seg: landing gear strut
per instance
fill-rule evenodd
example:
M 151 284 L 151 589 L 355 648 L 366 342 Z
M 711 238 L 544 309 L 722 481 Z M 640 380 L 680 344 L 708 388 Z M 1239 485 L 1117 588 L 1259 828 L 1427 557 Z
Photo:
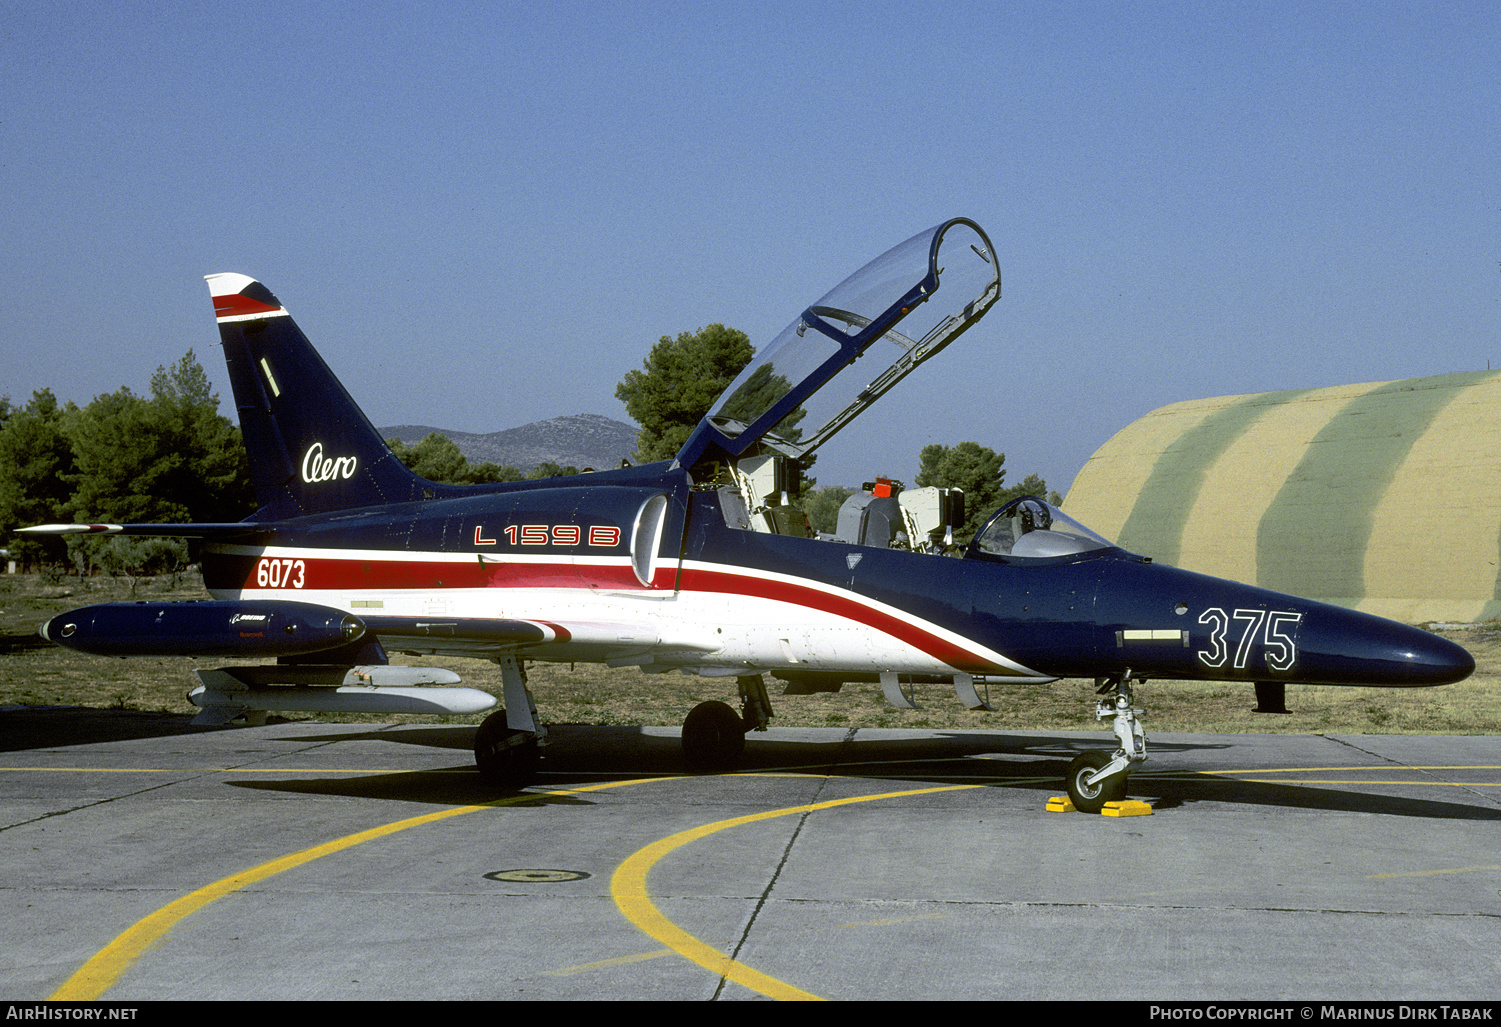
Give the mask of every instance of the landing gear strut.
M 1120 744 L 1113 754 L 1099 749 L 1083 753 L 1071 762 L 1067 774 L 1067 789 L 1074 807 L 1082 812 L 1099 813 L 1106 803 L 1123 800 L 1130 767 L 1146 760 L 1145 739 L 1137 710 L 1132 705 L 1131 670 L 1115 677 L 1095 679 L 1100 697 L 1096 704 L 1096 719 L 1113 718 L 1113 729 Z
M 730 770 L 737 766 L 743 754 L 745 733 L 749 730 L 766 731 L 773 712 L 763 677 L 759 675 L 747 675 L 736 679 L 743 711 L 737 714 L 729 704 L 718 701 L 707 701 L 699 704 L 688 715 L 682 728 L 682 746 L 687 761 L 694 769 L 704 771 Z

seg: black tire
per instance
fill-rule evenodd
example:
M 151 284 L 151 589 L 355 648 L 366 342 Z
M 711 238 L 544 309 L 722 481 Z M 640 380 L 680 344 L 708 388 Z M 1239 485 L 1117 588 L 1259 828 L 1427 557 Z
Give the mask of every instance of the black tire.
M 525 732 L 508 728 L 506 713 L 503 709 L 490 714 L 476 730 L 474 747 L 476 764 L 483 779 L 487 784 L 506 787 L 520 787 L 528 784 L 535 778 L 540 758 L 539 748 L 535 740 Z
M 745 728 L 740 715 L 726 703 L 718 701 L 706 701 L 694 707 L 685 720 L 682 731 L 682 747 L 687 761 L 693 769 L 703 771 L 718 771 L 736 768 L 743 756 Z
M 1091 750 L 1080 755 L 1070 762 L 1067 774 L 1067 788 L 1070 799 L 1077 810 L 1090 813 L 1100 813 L 1106 803 L 1124 800 L 1128 774 L 1124 772 L 1116 774 L 1091 786 L 1085 784 L 1084 779 L 1091 773 L 1109 764 L 1114 757 L 1102 750 Z

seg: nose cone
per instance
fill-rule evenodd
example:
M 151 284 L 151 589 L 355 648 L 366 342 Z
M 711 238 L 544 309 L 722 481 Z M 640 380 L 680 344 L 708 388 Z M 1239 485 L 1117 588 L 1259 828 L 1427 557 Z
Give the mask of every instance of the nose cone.
M 1475 669 L 1474 658 L 1461 646 L 1422 629 L 1349 610 L 1330 616 L 1327 607 L 1322 616 L 1309 615 L 1300 639 L 1304 660 L 1298 675 L 1306 675 L 1311 683 L 1321 683 L 1402 687 L 1420 687 L 1453 683 L 1467 678 Z
M 78 636 L 81 625 L 78 610 L 73 610 L 44 621 L 38 628 L 38 635 L 50 642 L 72 648 Z

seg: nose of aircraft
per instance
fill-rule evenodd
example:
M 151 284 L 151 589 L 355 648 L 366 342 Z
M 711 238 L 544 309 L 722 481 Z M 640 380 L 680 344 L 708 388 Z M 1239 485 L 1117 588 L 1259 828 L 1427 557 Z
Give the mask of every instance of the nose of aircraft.
M 1303 661 L 1299 674 L 1320 682 L 1359 685 L 1415 687 L 1447 684 L 1463 680 L 1475 670 L 1474 658 L 1464 648 L 1427 630 L 1344 609 L 1335 615 L 1309 616 L 1300 637 Z

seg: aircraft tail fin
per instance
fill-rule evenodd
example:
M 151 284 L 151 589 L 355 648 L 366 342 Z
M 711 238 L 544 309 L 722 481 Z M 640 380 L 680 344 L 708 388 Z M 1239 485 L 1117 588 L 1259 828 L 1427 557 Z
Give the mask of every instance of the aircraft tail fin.
M 260 518 L 278 518 L 420 499 L 428 482 L 411 472 L 391 450 L 274 295 L 262 284 L 244 275 L 227 273 L 207 276 L 247 452 Z

